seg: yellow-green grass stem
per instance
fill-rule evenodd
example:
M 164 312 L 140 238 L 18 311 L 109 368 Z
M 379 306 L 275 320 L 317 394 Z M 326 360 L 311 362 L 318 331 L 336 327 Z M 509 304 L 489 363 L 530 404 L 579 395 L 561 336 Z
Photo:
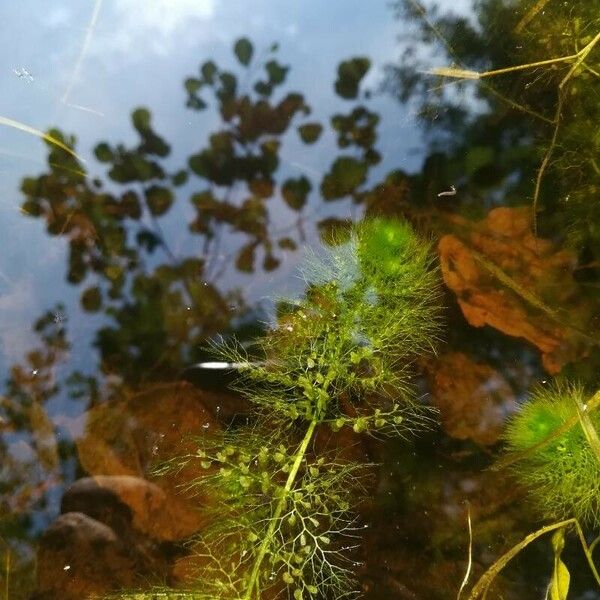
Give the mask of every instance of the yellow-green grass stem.
M 594 563 L 592 553 L 595 542 L 590 546 L 587 544 L 584 533 L 577 518 L 570 518 L 547 525 L 528 535 L 524 539 L 509 550 L 487 569 L 472 589 L 469 596 L 469 600 L 486 599 L 490 586 L 497 575 L 507 566 L 509 562 L 527 546 L 540 537 L 550 532 L 570 527 L 574 527 L 587 560 L 588 564 L 597 583 L 600 585 L 600 576 Z
M 0 124 L 9 127 L 34 135 L 45 141 L 58 147 L 72 156 L 81 162 L 86 162 L 78 154 L 63 142 L 50 134 L 37 129 L 19 121 L 14 120 L 8 117 L 0 116 Z

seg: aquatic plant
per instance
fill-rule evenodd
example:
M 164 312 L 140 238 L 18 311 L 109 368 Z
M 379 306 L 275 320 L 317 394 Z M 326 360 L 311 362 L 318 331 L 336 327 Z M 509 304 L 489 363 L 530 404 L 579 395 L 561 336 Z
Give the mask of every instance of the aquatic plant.
M 583 388 L 577 385 L 556 384 L 549 386 L 539 386 L 520 411 L 509 422 L 505 435 L 509 451 L 523 453 L 523 458 L 512 466 L 516 478 L 529 489 L 534 505 L 545 517 L 556 519 L 575 517 L 583 524 L 598 528 L 600 524 L 600 498 L 597 493 L 600 486 L 600 462 L 588 440 L 583 424 L 579 422 L 565 431 L 556 433 L 566 422 L 577 420 L 578 412 L 586 406 L 587 397 Z M 600 427 L 600 416 L 597 411 L 589 415 L 593 427 Z M 545 441 L 554 432 L 552 439 Z
M 197 577 L 191 591 L 174 592 L 172 597 L 252 599 L 273 597 L 282 593 L 295 600 L 323 594 L 338 598 L 356 595 L 354 547 L 358 546 L 361 528 L 354 511 L 368 465 L 350 459 L 341 449 L 331 449 L 316 436 L 324 427 L 336 431 L 346 428 L 375 435 L 402 435 L 430 420 L 426 409 L 418 403 L 410 380 L 414 358 L 432 350 L 439 327 L 437 276 L 431 262 L 428 244 L 419 239 L 406 222 L 376 218 L 358 225 L 347 239 L 326 250 L 322 256 L 314 255 L 303 273 L 308 287 L 304 300 L 283 303 L 276 326 L 251 349 L 264 360 L 250 362 L 245 350 L 232 345 L 218 347 L 220 355 L 243 366 L 237 388 L 252 401 L 256 413 L 247 425 L 199 437 L 195 454 L 175 458 L 161 467 L 159 473 L 199 468 L 203 473 L 189 482 L 186 490 L 210 499 L 212 520 L 191 547 L 197 563 Z
M 528 545 L 543 535 L 553 532 L 552 541 L 554 565 L 547 596 L 553 600 L 567 599 L 570 583 L 570 572 L 561 558 L 567 529 L 575 530 L 591 571 L 600 586 L 600 576 L 593 560 L 593 551 L 600 540 L 600 536 L 588 545 L 583 527 L 596 532 L 600 527 L 600 503 L 598 493 L 600 486 L 600 441 L 596 431 L 600 423 L 600 415 L 596 410 L 600 404 L 600 392 L 589 398 L 582 386 L 574 384 L 554 383 L 547 386 L 539 386 L 520 410 L 509 422 L 504 435 L 508 453 L 499 463 L 499 467 L 510 467 L 518 481 L 528 489 L 532 504 L 545 517 L 554 521 L 527 536 L 502 556 L 488 569 L 471 590 L 470 599 L 484 598 L 493 580 L 508 563 Z

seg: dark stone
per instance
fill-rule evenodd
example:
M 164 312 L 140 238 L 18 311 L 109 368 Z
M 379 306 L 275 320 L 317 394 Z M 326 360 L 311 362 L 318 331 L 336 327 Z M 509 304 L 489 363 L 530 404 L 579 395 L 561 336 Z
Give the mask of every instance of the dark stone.
M 37 600 L 79 600 L 96 597 L 123 587 L 131 587 L 136 583 L 133 577 L 135 560 L 129 550 L 110 527 L 80 512 L 69 512 L 58 517 L 45 532 L 39 542 L 37 558 L 37 576 L 38 586 L 33 598 Z
M 143 589 L 156 584 L 171 583 L 173 563 L 187 552 L 174 541 L 174 535 L 181 527 L 163 491 L 151 482 L 132 476 L 101 476 L 78 480 L 66 491 L 61 504 L 62 513 L 50 526 L 41 538 L 38 548 L 37 590 L 30 600 L 81 600 L 89 598 L 100 598 L 119 589 Z
M 61 513 L 80 512 L 106 525 L 116 531 L 123 532 L 131 529 L 133 516 L 131 508 L 125 504 L 114 490 L 100 485 L 94 478 L 83 478 L 73 483 L 66 491 L 61 502 Z

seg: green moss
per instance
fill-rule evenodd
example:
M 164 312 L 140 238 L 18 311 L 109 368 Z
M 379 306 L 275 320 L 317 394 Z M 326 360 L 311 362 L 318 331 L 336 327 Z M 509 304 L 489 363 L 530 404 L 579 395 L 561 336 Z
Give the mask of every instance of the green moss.
M 584 406 L 586 397 L 582 387 L 555 384 L 550 386 L 538 388 L 519 413 L 512 418 L 508 425 L 505 435 L 508 449 L 514 452 L 525 453 L 522 459 L 514 464 L 513 469 L 518 480 L 530 489 L 533 502 L 540 512 L 548 518 L 559 519 L 575 517 L 581 522 L 596 527 L 600 526 L 600 465 L 589 444 L 579 422 L 560 435 L 550 435 L 569 420 L 577 416 L 577 405 Z M 600 416 L 595 412 L 590 415 L 593 424 L 597 429 L 600 425 Z M 548 442 L 536 447 L 547 438 Z

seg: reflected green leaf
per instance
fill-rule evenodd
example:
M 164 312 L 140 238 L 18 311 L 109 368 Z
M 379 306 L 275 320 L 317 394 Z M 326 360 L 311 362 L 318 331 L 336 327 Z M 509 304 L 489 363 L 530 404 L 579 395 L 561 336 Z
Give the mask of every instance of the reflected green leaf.
M 308 144 L 312 144 L 316 142 L 320 136 L 322 132 L 322 125 L 318 123 L 307 123 L 298 127 L 298 131 L 301 138 L 304 143 Z
M 21 212 L 29 216 L 36 217 L 40 216 L 43 212 L 42 208 L 39 203 L 33 199 L 28 199 L 22 203 L 21 208 Z
M 279 267 L 281 261 L 271 254 L 269 253 L 264 256 L 263 262 L 263 269 L 266 271 L 273 271 Z
M 289 67 L 282 66 L 275 60 L 271 60 L 266 63 L 265 68 L 269 77 L 269 81 L 273 84 L 277 85 L 283 83 L 287 74 Z
M 260 178 L 251 180 L 248 184 L 249 189 L 252 193 L 262 198 L 268 198 L 273 195 L 274 187 L 273 181 L 268 179 Z
M 332 200 L 341 198 L 354 192 L 356 188 L 365 182 L 368 169 L 367 165 L 363 162 L 352 157 L 344 156 L 336 159 L 333 164 L 330 172 L 326 174 L 321 183 L 321 192 L 325 200 Z
M 110 178 L 114 181 L 121 183 L 125 183 L 133 181 L 147 181 L 153 178 L 157 173 L 155 165 L 141 156 L 132 154 L 120 157 L 120 162 L 115 162 L 109 173 Z
M 80 299 L 83 309 L 88 312 L 96 312 L 100 310 L 102 306 L 102 297 L 100 288 L 98 286 L 94 286 L 83 291 Z
M 173 184 L 173 185 L 178 186 L 182 185 L 186 183 L 188 179 L 188 174 L 187 170 L 183 169 L 181 169 L 171 176 L 171 180 Z
M 173 194 L 170 189 L 159 186 L 152 186 L 146 190 L 145 195 L 147 204 L 150 211 L 154 216 L 160 216 L 166 213 L 173 203 Z
M 122 195 L 121 200 L 121 204 L 125 213 L 129 218 L 134 219 L 138 219 L 141 217 L 142 211 L 139 199 L 136 193 L 132 191 L 127 191 Z
M 207 104 L 201 98 L 197 96 L 190 96 L 186 102 L 186 106 L 194 110 L 203 110 L 207 108 Z
M 309 193 L 312 187 L 310 182 L 306 177 L 302 176 L 296 179 L 287 179 L 282 186 L 282 196 L 288 206 L 294 210 L 298 211 L 305 205 L 308 193 Z
M 133 111 L 132 116 L 132 122 L 135 128 L 140 132 L 150 129 L 151 116 L 149 110 L 145 108 L 141 107 Z
M 236 268 L 240 271 L 249 273 L 254 271 L 254 266 L 256 247 L 256 243 L 250 243 L 245 246 L 240 250 L 236 259 Z
M 367 73 L 371 65 L 370 59 L 366 57 L 356 57 L 349 60 L 341 62 L 337 71 L 337 78 L 334 85 L 335 91 L 339 96 L 345 99 L 353 99 L 357 97 L 361 80 Z
M 228 72 L 221 72 L 219 76 L 221 84 L 221 88 L 218 93 L 219 99 L 223 102 L 231 100 L 235 97 L 237 88 L 237 78 L 232 73 Z
M 202 76 L 205 82 L 209 84 L 213 84 L 215 76 L 217 72 L 217 67 L 213 61 L 210 60 L 203 63 L 200 70 Z
M 189 78 L 185 80 L 184 85 L 189 94 L 194 94 L 202 87 L 203 83 L 201 80 L 194 78 Z
M 104 142 L 97 145 L 94 150 L 94 153 L 97 159 L 101 162 L 109 162 L 114 160 L 114 154 L 110 146 Z
M 281 249 L 288 250 L 292 251 L 297 249 L 297 245 L 296 243 L 292 238 L 288 237 L 283 237 L 285 238 L 281 238 L 278 242 L 278 245 Z
M 85 278 L 87 271 L 87 266 L 84 261 L 83 256 L 83 249 L 78 245 L 71 245 L 71 252 L 69 258 L 69 265 L 67 278 L 70 283 L 76 284 L 81 282 Z
M 156 234 L 151 231 L 147 229 L 141 229 L 136 235 L 136 241 L 139 246 L 146 249 L 150 254 L 161 244 L 161 240 Z
M 260 81 L 255 84 L 254 88 L 257 93 L 264 96 L 270 96 L 273 90 L 273 86 L 271 83 Z
M 234 48 L 234 52 L 240 63 L 245 66 L 248 66 L 252 58 L 253 52 L 253 46 L 250 41 L 246 38 L 239 38 L 235 43 Z

